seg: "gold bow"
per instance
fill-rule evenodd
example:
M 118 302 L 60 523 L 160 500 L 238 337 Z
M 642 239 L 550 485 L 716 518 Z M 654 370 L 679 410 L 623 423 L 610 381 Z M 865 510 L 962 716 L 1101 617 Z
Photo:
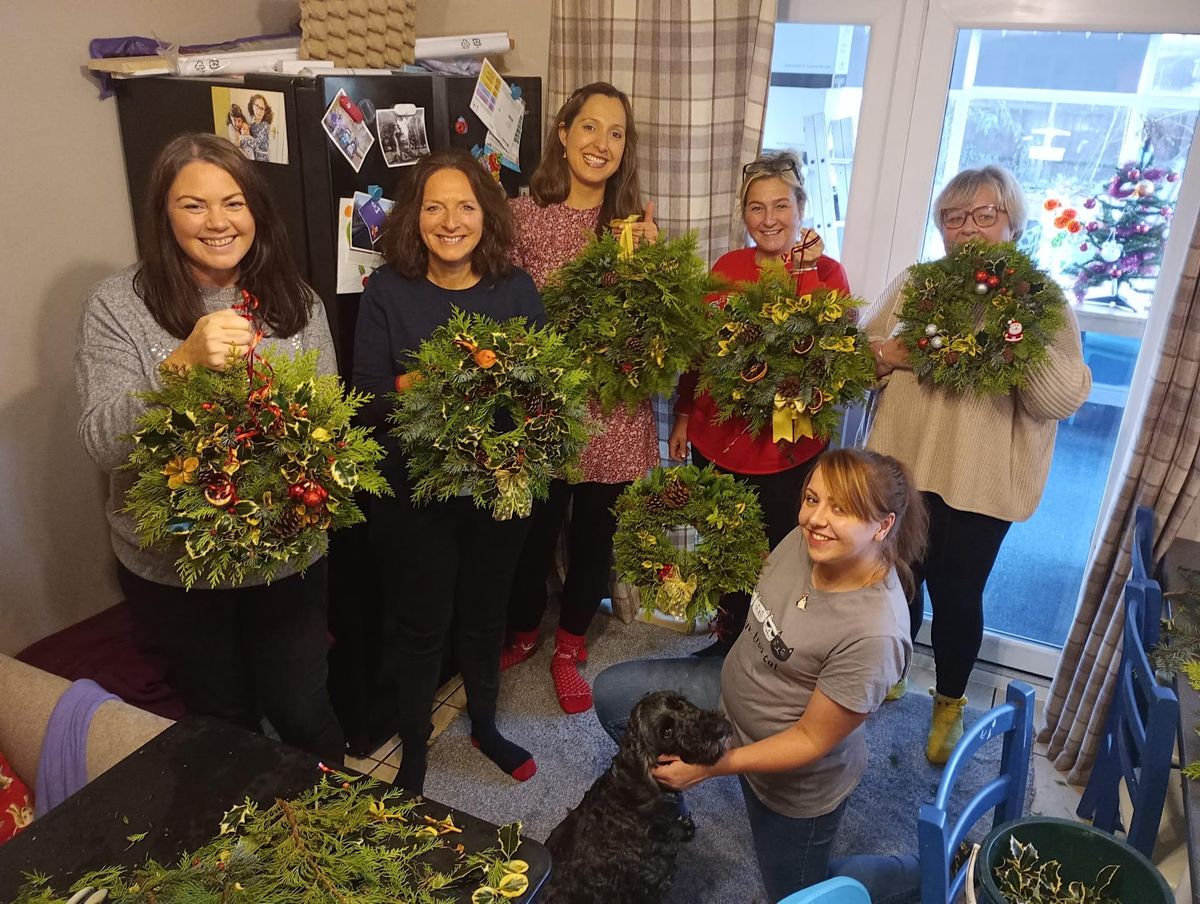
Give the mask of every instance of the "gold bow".
M 950 351 L 952 351 L 970 356 L 975 356 L 979 354 L 981 350 L 973 333 L 968 335 L 951 340 L 948 347 Z
M 665 613 L 679 617 L 686 617 L 687 607 L 695 594 L 698 584 L 698 579 L 695 575 L 685 579 L 680 576 L 677 570 L 673 570 L 671 574 L 664 578 L 658 590 L 655 606 Z
M 626 217 L 610 220 L 610 226 L 621 228 L 618 236 L 619 252 L 618 257 L 622 260 L 626 259 L 633 255 L 635 247 L 635 239 L 632 226 L 641 219 L 640 214 L 632 214 Z
M 820 347 L 825 350 L 838 352 L 851 353 L 855 350 L 855 338 L 852 336 L 844 336 L 842 337 L 829 337 L 825 338 L 820 341 Z
M 514 471 L 503 469 L 496 469 L 493 473 L 497 489 L 497 498 L 494 508 L 494 519 L 500 521 L 507 520 L 512 517 L 528 517 L 531 512 L 533 499 L 526 473 L 522 470 Z
M 811 438 L 814 436 L 811 420 L 808 414 L 806 405 L 803 400 L 793 397 L 786 397 L 776 392 L 773 405 L 774 409 L 772 420 L 773 441 L 798 442 L 801 437 Z
M 844 308 L 842 304 L 836 301 L 830 300 L 817 315 L 817 322 L 833 322 L 839 319 L 844 313 Z

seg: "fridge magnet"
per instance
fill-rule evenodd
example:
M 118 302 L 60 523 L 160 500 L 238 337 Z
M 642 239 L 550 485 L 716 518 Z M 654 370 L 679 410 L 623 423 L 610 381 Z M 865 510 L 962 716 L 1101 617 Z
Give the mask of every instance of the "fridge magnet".
M 363 120 L 363 113 L 351 99 L 340 88 L 336 96 L 326 109 L 321 121 L 322 127 L 329 139 L 356 172 L 360 170 L 369 150 L 374 143 L 375 137 Z
M 215 86 L 210 88 L 213 117 L 213 132 L 225 137 L 238 147 L 248 159 L 266 163 L 285 164 L 289 163 L 285 107 L 285 94 L 278 92 Z
M 393 206 L 393 201 L 364 192 L 356 191 L 353 198 L 353 209 L 351 227 L 350 247 L 356 250 L 369 253 L 375 251 L 375 246 L 382 234 L 383 227 L 387 217 Z
M 336 233 L 336 257 L 337 261 L 336 290 L 338 294 L 361 294 L 369 277 L 375 269 L 383 264 L 382 254 L 375 252 L 366 252 L 355 249 L 351 243 L 352 238 L 355 202 L 355 198 L 340 198 L 338 212 L 339 221 Z M 370 199 L 369 195 L 359 193 L 365 198 Z
M 376 126 L 379 137 L 381 152 L 388 167 L 410 166 L 416 163 L 419 158 L 430 153 L 424 115 L 424 108 L 409 104 L 400 104 L 393 107 L 376 110 Z

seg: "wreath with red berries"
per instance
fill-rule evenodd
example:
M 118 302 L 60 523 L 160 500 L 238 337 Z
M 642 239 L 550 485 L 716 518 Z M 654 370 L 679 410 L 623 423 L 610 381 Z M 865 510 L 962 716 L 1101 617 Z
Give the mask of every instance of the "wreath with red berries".
M 653 469 L 646 477 L 624 489 L 616 504 L 617 525 L 614 537 L 614 565 L 620 578 L 638 587 L 645 611 L 659 610 L 690 621 L 713 612 L 726 592 L 753 590 L 768 549 L 758 494 L 729 475 L 715 471 L 710 465 L 702 468 L 691 466 Z M 679 527 L 690 527 L 700 535 L 692 549 L 678 548 L 668 534 Z
M 357 490 L 378 495 L 392 492 L 376 466 L 385 453 L 366 428 L 349 426 L 352 415 L 370 396 L 353 391 L 345 393 L 337 375 L 316 375 L 317 350 L 291 357 L 254 350 L 245 359 L 232 357 L 222 373 L 198 366 L 187 370 L 163 369 L 161 390 L 140 394 L 150 407 L 137 421 L 133 451 L 125 467 L 139 473 L 126 495 L 124 512 L 132 513 L 143 547 L 181 549 L 175 568 L 187 589 L 202 579 L 214 586 L 227 582 L 238 586 L 254 575 L 269 582 L 284 564 L 302 572 L 327 547 L 327 532 L 365 520 L 353 497 Z
M 1065 300 L 1060 287 L 1012 243 L 989 245 L 977 239 L 956 248 L 941 260 L 913 265 L 903 288 L 899 319 L 903 325 L 899 335 L 909 350 L 911 366 L 918 379 L 957 392 L 971 391 L 983 395 L 1004 394 L 1024 386 L 1030 374 L 1047 359 L 1049 342 L 1066 321 Z

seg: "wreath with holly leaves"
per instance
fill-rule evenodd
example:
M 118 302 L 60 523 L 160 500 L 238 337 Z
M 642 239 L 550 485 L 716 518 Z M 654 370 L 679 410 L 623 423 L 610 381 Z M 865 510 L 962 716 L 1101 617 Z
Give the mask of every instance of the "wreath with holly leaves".
M 689 620 L 712 613 L 726 592 L 753 590 L 768 549 L 757 493 L 727 474 L 691 465 L 683 467 L 657 468 L 622 492 L 616 504 L 617 525 L 614 537 L 614 562 L 619 577 L 639 587 L 644 610 L 658 610 Z M 682 525 L 696 529 L 700 537 L 692 550 L 676 548 L 667 532 Z
M 678 239 L 624 246 L 608 233 L 588 243 L 579 256 L 553 273 L 541 295 L 551 321 L 577 352 L 589 373 L 589 388 L 598 398 L 605 413 L 622 404 L 633 407 L 656 394 L 671 394 L 679 373 L 685 371 L 700 350 L 709 325 L 706 296 L 720 286 L 698 255 L 695 232 Z
M 777 443 L 793 443 L 804 437 L 830 437 L 842 419 L 838 406 L 863 398 L 876 379 L 869 344 L 856 325 L 861 300 L 827 287 L 799 294 L 795 277 L 778 264 L 764 268 L 757 282 L 740 283 L 728 297 L 711 347 L 700 365 L 699 387 L 711 393 L 722 421 L 738 416 L 746 421 L 748 431 L 756 434 L 769 426 Z
M 522 317 L 501 322 L 455 309 L 449 320 L 419 346 L 415 368 L 422 378 L 397 396 L 391 431 L 406 449 L 408 472 L 413 482 L 412 499 L 417 503 L 469 494 L 477 507 L 490 509 L 495 520 L 529 516 L 534 498 L 546 499 L 551 479 L 571 474 L 590 434 L 586 419 L 587 375 L 560 335 L 551 328 L 532 329 Z
M 164 369 L 162 389 L 140 395 L 151 407 L 137 420 L 133 451 L 125 467 L 139 474 L 126 495 L 124 511 L 132 515 L 143 547 L 184 547 L 175 568 L 187 589 L 200 580 L 241 584 L 254 575 L 270 581 L 284 564 L 301 572 L 327 545 L 326 533 L 365 520 L 353 497 L 357 490 L 380 496 L 392 492 L 376 467 L 385 452 L 367 428 L 349 426 L 353 415 L 371 396 L 353 391 L 345 392 L 337 375 L 316 375 L 317 350 L 291 357 L 253 350 L 245 359 L 232 357 L 222 373 L 198 366 L 185 371 Z
M 999 395 L 1024 386 L 1030 374 L 1048 358 L 1047 346 L 1066 320 L 1064 295 L 1056 283 L 1012 243 L 990 245 L 974 239 L 954 249 L 942 260 L 914 265 L 903 288 L 899 318 L 903 325 L 899 335 L 908 349 L 912 368 L 918 379 L 957 392 L 972 391 L 981 395 Z

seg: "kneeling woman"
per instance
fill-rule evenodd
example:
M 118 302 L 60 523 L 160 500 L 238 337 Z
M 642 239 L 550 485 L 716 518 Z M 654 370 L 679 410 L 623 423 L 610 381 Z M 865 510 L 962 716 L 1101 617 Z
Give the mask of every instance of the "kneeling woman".
M 840 449 L 821 456 L 803 488 L 797 527 L 772 551 L 753 594 L 747 625 L 725 660 L 697 658 L 622 663 L 603 671 L 595 683 L 595 710 L 607 732 L 619 738 L 633 704 L 647 691 L 676 689 L 701 708 L 720 707 L 733 724 L 733 746 L 711 767 L 674 760 L 655 769 L 656 780 L 677 791 L 717 775 L 739 775 L 764 884 L 773 901 L 827 878 L 830 850 L 848 798 L 867 767 L 863 723 L 906 669 L 911 655 L 906 594 L 913 579 L 905 563 L 916 558 L 925 544 L 926 512 L 905 467 L 893 458 L 860 450 Z
M 500 736 L 495 721 L 507 597 L 495 589 L 508 587 L 528 528 L 528 519 L 494 520 L 489 512 L 475 507 L 469 496 L 414 507 L 403 452 L 386 430 L 392 392 L 406 390 L 418 376 L 409 372 L 420 344 L 449 319 L 453 308 L 502 320 L 520 316 L 539 326 L 545 322 L 544 309 L 530 276 L 508 264 L 513 227 L 505 194 L 469 153 L 448 150 L 422 158 L 412 178 L 409 194 L 391 210 L 382 241 L 385 264 L 373 274 L 362 296 L 356 332 L 353 383 L 374 396 L 361 415 L 388 450 L 383 468 L 396 496 L 371 502 L 369 536 L 385 598 L 386 617 L 395 623 L 391 652 L 399 691 L 399 718 L 403 757 L 396 783 L 417 794 L 423 790 L 431 713 L 448 632 L 463 676 L 474 744 L 503 770 L 522 782 L 532 776 L 536 768 L 530 753 Z

